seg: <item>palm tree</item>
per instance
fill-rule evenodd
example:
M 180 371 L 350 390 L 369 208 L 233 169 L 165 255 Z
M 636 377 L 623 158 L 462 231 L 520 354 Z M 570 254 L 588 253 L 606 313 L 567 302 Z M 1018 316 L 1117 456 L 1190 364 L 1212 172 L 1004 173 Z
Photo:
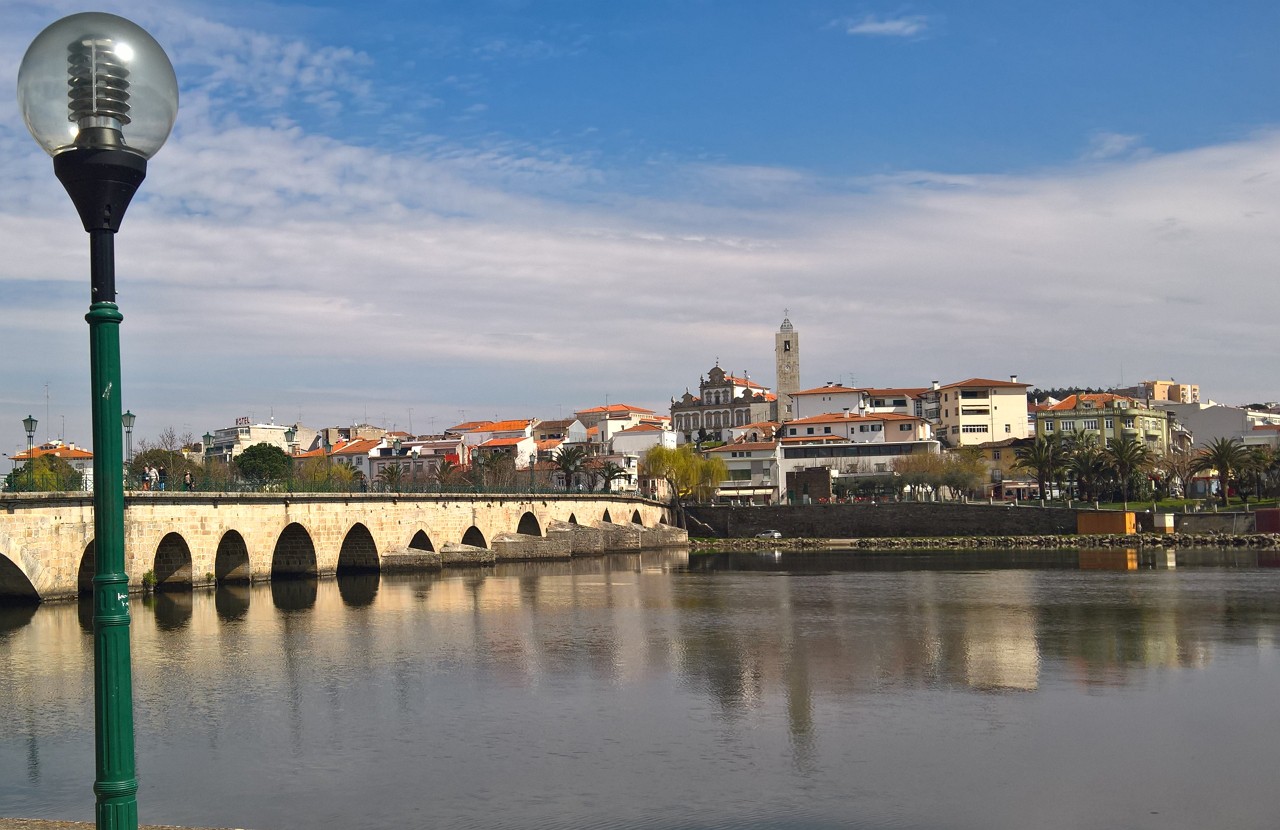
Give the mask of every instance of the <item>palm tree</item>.
M 404 469 L 400 463 L 393 463 L 382 468 L 375 479 L 382 490 L 388 492 L 399 492 L 403 487 Z
M 1107 476 L 1108 470 L 1108 462 L 1103 449 L 1098 446 L 1095 433 L 1087 432 L 1080 435 L 1065 467 L 1066 471 L 1076 482 L 1080 499 L 1087 501 L 1097 501 L 1100 485 Z
M 1223 506 L 1228 505 L 1228 485 L 1234 473 L 1242 470 L 1249 464 L 1249 452 L 1240 439 L 1220 437 L 1201 450 L 1196 459 L 1194 466 L 1196 472 L 1216 471 Z
M 587 448 L 580 446 L 563 446 L 552 456 L 551 461 L 564 477 L 565 488 L 566 492 L 571 489 L 574 475 L 581 471 L 587 458 Z
M 1131 436 L 1125 436 L 1109 439 L 1103 455 L 1120 480 L 1123 507 L 1127 509 L 1130 479 L 1134 474 L 1148 465 L 1151 459 L 1151 452 L 1145 443 Z
M 1041 500 L 1044 500 L 1048 491 L 1048 484 L 1063 465 L 1065 458 L 1062 439 L 1055 435 L 1037 436 L 1032 444 L 1015 448 L 1015 467 L 1033 472 L 1037 479 Z
M 597 473 L 604 483 L 605 492 L 612 492 L 611 482 L 627 475 L 626 469 L 611 461 L 607 461 L 604 465 L 600 467 Z

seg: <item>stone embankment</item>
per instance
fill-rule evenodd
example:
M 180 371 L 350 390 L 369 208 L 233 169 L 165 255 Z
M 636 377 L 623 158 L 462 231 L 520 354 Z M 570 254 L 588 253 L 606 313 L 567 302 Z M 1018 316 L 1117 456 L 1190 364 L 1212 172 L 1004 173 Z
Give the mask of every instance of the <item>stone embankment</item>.
M 1072 549 L 1117 548 L 1227 548 L 1280 549 L 1280 534 L 1237 534 L 1215 533 L 1189 534 L 1182 533 L 1166 534 L 1143 533 L 1130 535 L 1065 535 L 918 537 L 875 537 L 844 539 L 793 538 L 775 539 L 741 538 L 733 539 L 690 538 L 689 545 L 694 550 L 792 550 L 838 548 L 881 550 L 913 549 Z

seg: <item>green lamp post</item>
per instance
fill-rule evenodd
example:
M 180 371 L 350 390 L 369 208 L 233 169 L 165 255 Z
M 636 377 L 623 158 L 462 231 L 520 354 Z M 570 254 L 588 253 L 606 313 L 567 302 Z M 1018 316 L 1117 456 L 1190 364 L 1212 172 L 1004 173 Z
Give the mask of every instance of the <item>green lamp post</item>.
M 177 81 L 170 61 L 158 43 L 136 24 L 114 15 L 92 12 L 62 17 L 39 34 L 27 50 L 18 73 L 18 105 L 28 129 L 53 160 L 54 171 L 74 203 L 90 241 L 91 301 L 87 316 L 90 341 L 96 568 L 94 587 L 96 822 L 98 829 L 134 830 L 138 827 L 129 640 L 128 580 L 124 565 L 124 509 L 119 327 L 123 318 L 115 302 L 114 238 L 130 201 L 146 174 L 147 161 L 164 144 L 174 124 L 178 102 Z

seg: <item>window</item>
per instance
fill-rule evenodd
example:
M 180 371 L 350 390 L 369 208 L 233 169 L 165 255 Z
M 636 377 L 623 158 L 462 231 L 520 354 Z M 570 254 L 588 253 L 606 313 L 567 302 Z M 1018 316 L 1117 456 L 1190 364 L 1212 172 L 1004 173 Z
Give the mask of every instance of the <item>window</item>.
M 828 426 L 823 428 L 824 435 L 825 434 L 830 434 L 831 432 L 831 427 Z
M 813 427 L 808 427 L 806 430 L 806 434 L 812 435 L 815 431 Z
M 787 352 L 791 351 L 791 341 L 785 340 L 783 343 L 783 352 Z
M 962 428 L 962 432 L 967 433 L 988 433 L 988 425 L 964 425 Z
M 871 432 L 880 432 L 882 429 L 882 424 L 871 424 Z
M 992 460 L 997 461 L 1001 460 L 1001 451 L 997 449 L 992 450 Z
M 1059 429 L 1063 432 L 1071 432 L 1076 430 L 1076 426 L 1074 421 L 1064 420 L 1059 423 Z
M 1125 418 L 1123 422 L 1123 426 L 1128 429 L 1134 428 L 1135 422 L 1135 418 Z
M 1097 419 L 1086 419 L 1083 423 L 1083 429 L 1088 430 L 1097 431 L 1099 427 L 1099 423 Z
M 893 400 L 893 406 L 898 407 L 906 407 L 906 398 L 897 398 Z
M 1047 434 L 1054 431 L 1054 420 L 1046 420 L 1044 423 L 1044 430 Z
M 1114 419 L 1110 418 L 1106 418 L 1104 421 L 1105 427 L 1108 430 L 1114 430 Z
M 864 433 L 868 431 L 868 425 L 866 424 L 863 424 L 859 425 L 859 432 L 864 432 Z
M 965 390 L 960 393 L 960 399 L 977 400 L 985 400 L 989 399 L 989 395 L 988 390 Z
M 873 399 L 872 404 L 875 407 L 885 407 L 885 399 L 880 398 L 878 399 Z
M 960 433 L 959 432 L 959 426 L 952 425 L 951 430 L 951 434 L 955 435 Z
M 1011 424 L 1005 424 L 1004 427 L 1004 431 L 1007 435 L 1011 433 Z
M 900 431 L 907 432 L 912 431 L 913 425 L 908 423 L 904 423 L 899 426 Z
M 990 409 L 987 407 L 964 407 L 960 410 L 962 415 L 974 415 L 985 416 L 990 414 Z

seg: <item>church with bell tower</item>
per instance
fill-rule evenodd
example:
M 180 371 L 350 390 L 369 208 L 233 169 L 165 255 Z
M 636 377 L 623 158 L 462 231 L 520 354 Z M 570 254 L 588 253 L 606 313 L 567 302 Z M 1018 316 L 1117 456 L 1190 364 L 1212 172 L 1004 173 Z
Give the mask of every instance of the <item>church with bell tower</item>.
M 792 395 L 800 390 L 800 364 L 799 335 L 789 318 L 789 309 L 784 311 L 784 318 L 779 330 L 775 336 L 775 357 L 777 409 L 775 420 L 780 421 L 792 420 L 795 416 Z

